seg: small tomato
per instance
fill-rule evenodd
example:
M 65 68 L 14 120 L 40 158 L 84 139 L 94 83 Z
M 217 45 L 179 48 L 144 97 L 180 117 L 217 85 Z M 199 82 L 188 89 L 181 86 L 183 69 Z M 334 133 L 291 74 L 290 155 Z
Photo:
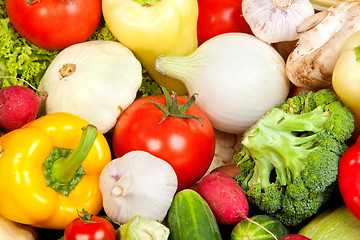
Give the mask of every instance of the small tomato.
M 78 218 L 75 219 L 67 225 L 64 231 L 64 240 L 84 240 L 82 239 L 91 240 L 116 240 L 116 233 L 114 228 L 110 222 L 103 218 L 98 216 L 94 216 L 89 214 L 83 209 L 80 213 Z

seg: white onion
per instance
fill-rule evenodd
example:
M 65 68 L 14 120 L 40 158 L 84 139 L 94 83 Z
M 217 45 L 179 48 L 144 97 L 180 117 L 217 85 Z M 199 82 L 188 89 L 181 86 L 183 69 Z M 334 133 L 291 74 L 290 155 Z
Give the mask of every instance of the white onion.
M 187 56 L 176 56 L 164 55 L 157 57 L 156 68 L 159 73 L 183 81 L 190 95 L 198 93 L 195 104 L 199 106 L 215 128 L 221 131 L 236 134 L 244 132 L 272 107 L 286 99 L 289 92 L 289 82 L 285 73 L 285 61 L 273 47 L 251 35 L 243 33 L 226 33 L 215 37 L 204 43 L 191 54 Z
M 101 173 L 99 183 L 103 198 L 103 204 L 104 210 L 110 219 L 119 223 L 123 224 L 127 222 L 132 218 L 138 215 L 157 221 L 162 221 L 165 217 L 170 206 L 174 195 L 177 189 L 177 177 L 174 170 L 167 162 L 148 153 L 143 151 L 134 151 L 128 153 L 121 157 L 113 160 L 107 164 Z

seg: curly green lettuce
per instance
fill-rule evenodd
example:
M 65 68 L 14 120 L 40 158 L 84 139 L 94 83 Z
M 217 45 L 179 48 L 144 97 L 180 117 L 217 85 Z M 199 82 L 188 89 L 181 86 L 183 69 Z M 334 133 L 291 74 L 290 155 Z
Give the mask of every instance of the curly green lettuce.
M 27 41 L 18 34 L 11 24 L 8 18 L 5 7 L 5 0 L 0 0 L 0 76 L 8 76 L 17 77 L 25 80 L 35 87 L 37 87 L 42 76 L 50 63 L 58 53 L 58 51 L 50 51 L 39 48 Z M 4 78 L 0 83 L 0 87 L 4 87 L 10 85 L 24 85 L 24 82 L 11 78 Z
M 0 0 L 0 18 L 2 19 L 7 18 L 7 15 L 5 7 L 5 2 L 4 0 Z
M 37 87 L 41 78 L 50 62 L 54 59 L 58 52 L 59 51 L 50 51 L 39 48 L 30 43 L 19 35 L 12 26 L 8 18 L 2 18 L 0 21 L 0 76 L 11 76 L 20 78 L 25 80 L 35 87 Z M 5 78 L 3 81 L 2 87 L 9 85 L 24 85 L 24 82 L 11 78 Z
M 104 21 L 104 19 L 102 19 L 97 29 L 94 33 L 89 39 L 90 41 L 93 40 L 102 40 L 113 41 L 117 41 L 116 37 L 114 36 L 110 30 L 107 25 Z

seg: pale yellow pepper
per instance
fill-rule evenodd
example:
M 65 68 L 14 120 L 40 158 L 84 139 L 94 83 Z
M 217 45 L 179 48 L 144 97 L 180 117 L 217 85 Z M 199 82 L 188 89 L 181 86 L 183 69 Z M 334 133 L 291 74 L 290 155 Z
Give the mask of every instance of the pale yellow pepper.
M 103 0 L 102 5 L 104 18 L 110 30 L 118 40 L 132 51 L 152 77 L 159 85 L 164 87 L 169 91 L 174 91 L 179 95 L 183 95 L 188 92 L 184 84 L 178 80 L 160 75 L 155 69 L 155 63 L 158 56 L 163 54 L 182 55 L 187 55 L 194 51 L 198 46 L 197 35 L 197 27 L 198 9 L 197 0 Z
M 355 118 L 355 130 L 354 134 L 355 139 L 359 136 L 360 132 L 360 30 L 351 35 L 344 43 L 339 57 L 334 67 L 332 78 L 332 86 L 334 90 L 344 104 L 350 109 L 353 114 Z

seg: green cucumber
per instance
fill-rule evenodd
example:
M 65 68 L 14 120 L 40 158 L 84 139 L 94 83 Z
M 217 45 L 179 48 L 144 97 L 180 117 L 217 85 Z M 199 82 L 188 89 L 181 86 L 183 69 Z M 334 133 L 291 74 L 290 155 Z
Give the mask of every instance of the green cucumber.
M 236 225 L 231 233 L 231 240 L 241 240 L 245 239 L 250 240 L 274 240 L 273 236 L 265 230 L 259 226 L 253 223 L 246 220 L 242 220 Z M 249 218 L 258 223 L 272 233 L 279 239 L 288 235 L 292 233 L 277 219 L 268 215 L 255 215 Z
M 196 191 L 189 189 L 185 189 L 180 191 L 175 195 L 172 203 L 169 209 L 167 217 L 167 225 L 170 230 L 169 240 L 221 240 L 222 238 L 217 222 L 209 206 L 206 202 Z

